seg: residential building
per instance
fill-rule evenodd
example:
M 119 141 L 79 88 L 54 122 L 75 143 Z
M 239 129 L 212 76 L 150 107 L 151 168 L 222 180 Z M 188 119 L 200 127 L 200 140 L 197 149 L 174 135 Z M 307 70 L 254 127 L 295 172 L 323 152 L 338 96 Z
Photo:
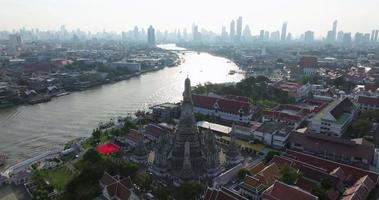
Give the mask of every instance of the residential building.
M 140 72 L 141 70 L 141 64 L 139 63 L 130 62 L 122 61 L 117 61 L 119 62 L 115 62 L 111 63 L 111 67 L 116 69 L 117 68 L 127 69 L 128 71 L 133 72 Z
M 260 141 L 269 146 L 280 149 L 284 148 L 286 146 L 288 138 L 293 128 L 287 126 L 283 123 L 273 122 L 265 122 L 260 126 L 253 132 L 254 138 L 255 139 Z
M 346 139 L 323 135 L 306 131 L 297 130 L 291 133 L 288 139 L 289 148 L 332 160 L 342 163 L 345 163 L 360 167 L 367 168 L 373 162 L 374 156 L 374 146 L 365 140 L 363 139 Z
M 299 127 L 302 122 L 307 119 L 314 110 L 312 110 L 309 108 L 297 105 L 285 104 L 281 104 L 268 111 L 263 111 L 263 122 L 271 122 L 271 121 L 275 122 L 284 123 L 290 127 L 295 128 Z
M 287 92 L 289 96 L 294 98 L 297 101 L 299 101 L 309 97 L 311 90 L 311 85 L 308 83 L 304 85 L 301 85 L 297 83 L 284 81 L 278 81 L 272 84 L 272 86 L 276 88 L 280 89 Z
M 295 186 L 289 185 L 284 183 L 280 181 L 276 181 L 273 185 L 268 188 L 263 192 L 262 197 L 263 200 L 292 200 L 296 199 L 307 200 L 318 200 L 318 197 L 314 195 Z
M 194 105 L 194 112 L 199 113 L 204 115 L 213 116 L 227 121 L 245 123 L 250 123 L 254 115 L 258 112 L 258 108 L 254 106 L 250 103 L 245 101 L 230 99 L 219 97 L 215 97 L 198 95 L 194 94 L 192 98 Z
M 206 192 L 199 198 L 202 200 L 246 200 L 248 199 L 244 197 L 239 194 L 235 191 L 225 187 L 220 188 L 222 189 L 207 188 Z
M 303 73 L 308 76 L 312 76 L 316 74 L 317 74 L 318 66 L 318 64 L 317 57 L 307 56 L 300 58 L 299 66 L 303 69 Z
M 148 39 L 148 43 L 150 46 L 154 46 L 156 45 L 155 36 L 155 30 L 152 25 L 150 25 L 147 31 L 147 37 L 148 35 L 147 41 Z
M 250 175 L 246 175 L 243 182 L 239 185 L 241 194 L 248 199 L 259 200 L 261 199 L 262 192 L 267 188 L 271 186 L 276 180 L 280 178 L 280 171 L 278 165 L 275 163 L 271 163 L 271 164 L 267 166 L 263 163 L 259 163 L 248 169 Z
M 178 104 L 168 103 L 165 103 L 157 105 L 151 107 L 150 109 L 152 110 L 153 118 L 159 121 L 162 121 L 167 122 L 179 117 L 180 113 L 180 105 Z
M 346 131 L 352 122 L 352 121 L 356 116 L 358 109 L 350 99 L 346 97 L 346 98 L 334 100 L 334 101 L 330 103 L 313 117 L 311 121 L 310 129 L 315 132 L 321 134 L 337 137 L 341 137 Z
M 105 199 L 110 200 L 137 200 L 141 199 L 134 193 L 133 183 L 130 177 L 122 178 L 118 175 L 112 176 L 106 172 L 105 171 L 102 177 L 99 182 L 99 184 L 102 189 L 102 194 Z
M 358 96 L 357 102 L 358 106 L 361 111 L 366 111 L 379 110 L 379 97 L 375 96 L 376 97 L 362 96 Z

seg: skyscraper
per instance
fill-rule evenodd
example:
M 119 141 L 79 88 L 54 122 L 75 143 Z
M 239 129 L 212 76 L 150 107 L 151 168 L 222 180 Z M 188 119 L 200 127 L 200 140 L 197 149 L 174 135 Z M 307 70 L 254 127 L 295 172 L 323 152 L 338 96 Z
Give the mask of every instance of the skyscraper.
M 265 31 L 264 30 L 260 30 L 260 34 L 259 38 L 262 42 L 264 39 Z
M 264 41 L 268 41 L 270 38 L 270 32 L 269 31 L 265 31 L 264 34 Z
M 375 34 L 375 30 L 372 30 L 371 35 L 371 39 L 370 39 L 372 43 L 374 40 Z
M 228 34 L 226 30 L 226 27 L 224 26 L 222 26 L 221 37 L 222 40 L 225 41 L 227 40 Z
M 343 37 L 343 41 L 342 41 L 344 45 L 350 45 L 352 40 L 352 37 L 350 32 L 348 33 L 344 33 Z
M 333 36 L 332 41 L 334 42 L 336 40 L 337 32 L 337 21 L 336 19 L 333 23 L 333 30 L 332 28 Z
M 314 39 L 314 32 L 312 31 L 306 31 L 304 34 L 304 41 L 307 43 L 312 43 Z
M 337 35 L 337 42 L 342 42 L 343 41 L 343 37 L 344 33 L 343 31 L 339 31 Z
M 229 35 L 230 37 L 230 41 L 234 41 L 235 37 L 235 22 L 233 19 L 230 24 L 230 31 Z
M 152 26 L 151 24 L 148 29 L 147 35 L 148 37 L 148 44 L 151 46 L 155 46 L 155 30 Z
M 375 31 L 374 42 L 377 42 L 378 40 L 378 36 L 379 30 L 377 30 Z
M 287 22 L 284 22 L 282 26 L 281 39 L 281 41 L 285 41 L 286 40 L 287 32 Z
M 239 17 L 237 20 L 237 28 L 236 26 L 237 32 L 236 37 L 236 41 L 240 41 L 242 33 L 242 17 Z
M 250 39 L 251 37 L 251 31 L 248 25 L 246 25 L 243 32 L 243 38 L 246 39 Z

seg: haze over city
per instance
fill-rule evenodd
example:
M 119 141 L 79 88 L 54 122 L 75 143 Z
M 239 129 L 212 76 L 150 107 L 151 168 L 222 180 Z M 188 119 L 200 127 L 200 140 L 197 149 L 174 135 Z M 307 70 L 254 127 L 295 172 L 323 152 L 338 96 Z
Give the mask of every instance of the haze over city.
M 190 29 L 193 22 L 199 25 L 199 27 L 219 33 L 222 26 L 228 26 L 231 19 L 235 19 L 239 16 L 243 17 L 245 23 L 251 27 L 253 34 L 257 34 L 261 29 L 273 31 L 279 29 L 284 21 L 288 22 L 288 30 L 295 35 L 299 35 L 307 30 L 315 31 L 315 38 L 325 34 L 330 28 L 333 21 L 337 19 L 339 23 L 339 28 L 347 32 L 368 32 L 379 27 L 379 14 L 377 10 L 376 0 L 296 0 L 269 0 L 263 1 L 257 0 L 247 1 L 241 0 L 229 1 L 203 0 L 183 1 L 168 0 L 158 1 L 143 0 L 139 1 L 125 0 L 112 0 L 108 1 L 96 0 L 67 0 L 63 1 L 55 0 L 0 0 L 0 17 L 1 21 L 0 30 L 16 30 L 24 27 L 28 29 L 35 28 L 42 30 L 58 30 L 61 25 L 65 25 L 68 30 L 78 29 L 95 32 L 104 30 L 119 32 L 132 29 L 135 25 L 147 28 L 150 24 L 160 30 Z
M 0 200 L 186 200 L 379 200 L 379 0 L 113 0 L 0 0 Z

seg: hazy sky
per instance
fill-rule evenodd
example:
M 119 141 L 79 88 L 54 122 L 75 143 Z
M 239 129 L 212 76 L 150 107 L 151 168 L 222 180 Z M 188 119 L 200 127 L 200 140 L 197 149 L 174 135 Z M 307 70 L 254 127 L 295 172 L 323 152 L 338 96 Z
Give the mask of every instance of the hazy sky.
M 279 30 L 284 21 L 288 21 L 288 31 L 298 35 L 307 30 L 314 30 L 316 35 L 324 35 L 326 31 L 330 30 L 334 19 L 338 19 L 338 29 L 354 32 L 369 32 L 373 29 L 379 29 L 379 0 L 188 0 L 184 1 L 180 0 L 0 0 L 0 30 L 9 30 L 21 28 L 57 29 L 64 24 L 69 30 L 78 28 L 82 30 L 99 31 L 103 29 L 117 31 L 131 30 L 135 25 L 146 28 L 150 24 L 161 30 L 166 29 L 173 30 L 177 28 L 190 28 L 193 21 L 201 27 L 220 32 L 223 25 L 228 27 L 231 20 L 242 15 L 244 25 L 248 24 L 255 35 L 260 29 Z

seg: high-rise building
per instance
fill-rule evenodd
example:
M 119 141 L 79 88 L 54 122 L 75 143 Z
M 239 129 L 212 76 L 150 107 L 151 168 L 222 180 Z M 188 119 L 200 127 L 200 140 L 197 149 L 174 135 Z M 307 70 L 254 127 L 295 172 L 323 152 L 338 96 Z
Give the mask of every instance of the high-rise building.
M 192 32 L 193 36 L 193 41 L 199 42 L 200 40 L 201 42 L 201 34 L 198 29 L 198 26 L 194 24 L 193 27 L 193 31 L 192 29 L 193 33 Z
M 234 41 L 235 39 L 235 22 L 233 19 L 230 24 L 230 31 L 229 35 L 230 37 L 230 41 Z
M 269 41 L 270 37 L 270 32 L 269 31 L 265 31 L 264 34 L 264 41 Z
M 134 35 L 134 39 L 137 40 L 139 39 L 139 31 L 137 26 L 135 26 L 134 29 L 133 33 Z
M 379 30 L 377 30 L 375 31 L 374 42 L 378 42 L 378 36 Z
M 287 22 L 284 22 L 282 26 L 281 39 L 281 41 L 285 41 L 286 40 L 287 32 Z
M 259 38 L 262 42 L 264 39 L 265 31 L 264 30 L 260 30 L 260 34 Z
M 252 35 L 251 36 L 251 31 L 248 25 L 246 25 L 243 32 L 243 38 L 246 39 L 250 39 Z
M 155 41 L 155 30 L 152 25 L 150 25 L 147 32 L 148 40 L 148 44 L 151 46 L 155 46 L 156 42 Z
M 327 34 L 326 41 L 329 42 L 334 42 L 334 32 L 332 31 L 328 31 Z
M 242 17 L 239 17 L 237 20 L 236 33 L 237 31 L 236 36 L 236 41 L 240 41 L 241 40 L 242 32 Z
M 273 41 L 279 41 L 280 39 L 280 32 L 279 31 L 275 31 L 271 33 L 271 35 L 270 40 Z
M 288 32 L 286 40 L 289 41 L 293 40 L 292 39 L 292 35 L 293 34 L 289 33 Z
M 337 42 L 342 42 L 343 41 L 343 37 L 344 33 L 343 31 L 339 31 L 337 35 Z
M 306 31 L 304 34 L 304 41 L 307 43 L 312 43 L 314 40 L 314 32 L 312 31 Z
M 222 40 L 225 41 L 227 40 L 228 34 L 226 30 L 226 27 L 224 26 L 222 27 L 221 36 Z
M 336 19 L 333 23 L 333 30 L 332 28 L 333 36 L 332 41 L 334 42 L 336 40 L 337 30 L 337 21 Z
M 373 42 L 374 40 L 375 34 L 375 30 L 372 30 L 371 32 L 371 36 L 370 41 Z
M 350 32 L 348 33 L 344 33 L 342 42 L 343 42 L 344 45 L 350 45 L 352 41 L 351 33 Z

